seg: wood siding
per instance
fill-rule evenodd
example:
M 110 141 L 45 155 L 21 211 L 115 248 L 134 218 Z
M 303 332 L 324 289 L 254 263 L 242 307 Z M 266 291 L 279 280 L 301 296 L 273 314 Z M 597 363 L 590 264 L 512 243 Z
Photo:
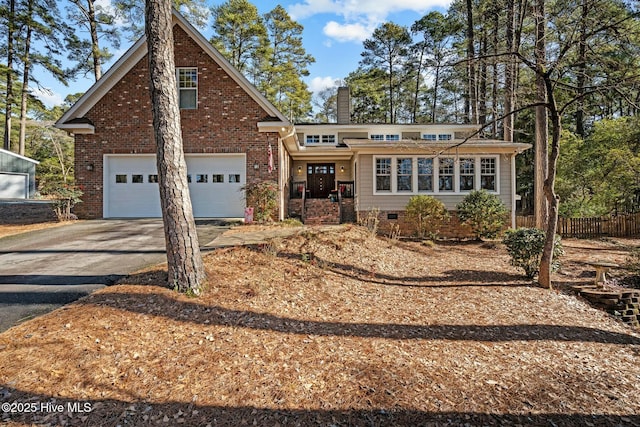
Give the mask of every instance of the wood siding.
M 401 194 L 375 195 L 373 190 L 374 188 L 374 175 L 373 170 L 374 164 L 373 155 L 359 155 L 356 181 L 357 183 L 357 210 L 362 211 L 377 208 L 383 211 L 393 211 L 404 210 L 409 200 L 414 194 Z M 499 196 L 507 208 L 511 211 L 511 165 L 510 156 L 506 156 L 502 154 L 497 156 L 499 167 L 498 175 L 499 187 Z M 455 210 L 457 204 L 461 202 L 468 193 L 419 193 L 433 196 L 442 201 L 448 210 Z M 460 154 L 461 158 L 465 154 Z

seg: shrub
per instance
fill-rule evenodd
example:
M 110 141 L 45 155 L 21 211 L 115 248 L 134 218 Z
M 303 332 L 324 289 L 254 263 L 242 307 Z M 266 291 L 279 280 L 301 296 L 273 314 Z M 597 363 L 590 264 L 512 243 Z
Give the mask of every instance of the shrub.
M 81 197 L 83 193 L 78 187 L 71 185 L 63 185 L 58 187 L 49 189 L 47 195 L 54 197 L 53 206 L 54 211 L 59 221 L 68 221 L 78 219 L 75 215 L 71 213 L 72 208 L 77 204 L 82 202 Z
M 508 211 L 498 196 L 490 193 L 484 190 L 470 192 L 456 208 L 458 216 L 462 223 L 470 226 L 476 238 L 480 240 L 483 238 L 495 238 L 503 228 L 506 222 Z
M 276 182 L 272 181 L 261 181 L 248 184 L 242 188 L 246 193 L 247 206 L 251 206 L 254 207 L 253 217 L 256 222 L 271 222 L 277 217 L 278 201 L 277 203 L 278 193 L 278 187 Z
M 366 227 L 369 232 L 371 237 L 376 237 L 379 223 L 379 216 L 380 212 L 379 208 L 371 208 L 364 217 L 359 219 L 360 225 Z
M 443 203 L 434 197 L 425 195 L 418 195 L 410 198 L 406 208 L 406 214 L 408 219 L 415 222 L 417 230 L 418 237 L 422 238 L 427 237 L 432 239 L 436 238 L 443 223 L 449 220 L 450 216 Z
M 545 239 L 545 232 L 536 228 L 519 228 L 515 230 L 511 229 L 506 232 L 503 241 L 511 258 L 511 265 L 523 269 L 528 278 L 533 279 L 539 271 L 540 260 L 543 251 Z M 552 270 L 555 271 L 560 267 L 559 259 L 564 253 L 561 242 L 560 236 L 556 235 L 553 250 Z

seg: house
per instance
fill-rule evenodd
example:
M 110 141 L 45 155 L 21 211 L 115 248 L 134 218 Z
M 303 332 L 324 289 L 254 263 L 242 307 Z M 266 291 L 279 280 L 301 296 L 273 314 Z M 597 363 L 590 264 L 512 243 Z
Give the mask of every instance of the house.
M 279 219 L 295 215 L 310 224 L 352 221 L 373 209 L 380 209 L 382 224 L 403 223 L 404 207 L 412 194 L 430 194 L 440 198 L 450 210 L 472 189 L 484 188 L 498 195 L 513 213 L 515 206 L 515 156 L 529 145 L 476 139 L 455 146 L 477 128 L 469 125 L 358 125 L 349 123 L 349 91 L 343 87 L 339 92 L 339 121 L 334 124 L 295 124 L 290 122 L 193 27 L 174 10 L 175 57 L 184 148 L 194 215 L 198 218 L 243 217 L 245 205 L 243 187 L 248 183 L 271 180 L 279 185 Z M 149 91 L 146 41 L 143 37 L 127 51 L 96 84 L 61 117 L 55 126 L 75 135 L 75 180 L 84 193 L 83 202 L 75 212 L 83 218 L 161 217 Z
M 36 165 L 40 162 L 0 148 L 0 199 L 27 199 L 34 196 L 36 189 L 35 175 L 36 173 Z

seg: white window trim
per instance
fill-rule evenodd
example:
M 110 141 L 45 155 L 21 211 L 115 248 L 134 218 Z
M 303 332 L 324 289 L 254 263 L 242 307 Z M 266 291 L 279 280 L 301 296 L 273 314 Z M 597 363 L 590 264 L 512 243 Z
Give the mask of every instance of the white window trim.
M 371 140 L 381 142 L 379 141 L 397 142 L 402 140 L 402 134 L 397 132 L 385 130 L 382 130 L 374 132 L 368 132 L 368 139 Z M 382 138 L 373 139 L 374 134 L 376 136 L 381 136 Z
M 310 133 L 304 135 L 305 146 L 328 146 L 337 145 L 338 138 L 337 134 L 331 133 Z M 308 142 L 307 139 L 309 137 L 315 137 L 318 136 L 318 142 Z M 333 137 L 333 142 L 323 142 L 324 137 Z
M 199 78 L 198 73 L 198 67 L 176 67 L 175 73 L 176 77 L 177 96 L 179 109 L 182 110 L 196 110 L 198 107 Z M 179 78 L 180 70 L 195 70 L 196 74 L 196 88 L 180 88 L 180 80 Z M 192 108 L 184 108 L 180 107 L 180 92 L 183 90 L 195 90 L 195 106 Z
M 472 158 L 475 160 L 474 175 L 474 190 L 479 190 L 481 182 L 480 163 L 480 159 L 485 158 L 494 158 L 496 166 L 495 176 L 496 182 L 496 191 L 487 191 L 492 194 L 500 194 L 500 155 L 475 155 L 445 156 L 407 155 L 374 155 L 372 160 L 373 170 L 373 195 L 396 195 L 400 196 L 426 194 L 427 195 L 464 195 L 469 193 L 473 190 L 460 191 L 460 166 L 459 158 L 463 158 L 468 159 Z M 397 191 L 397 158 L 412 158 L 412 191 Z M 433 191 L 418 191 L 418 158 L 429 158 L 433 159 Z M 454 158 L 454 191 L 439 191 L 439 170 L 441 158 Z M 377 190 L 376 185 L 376 159 L 391 159 L 391 190 Z

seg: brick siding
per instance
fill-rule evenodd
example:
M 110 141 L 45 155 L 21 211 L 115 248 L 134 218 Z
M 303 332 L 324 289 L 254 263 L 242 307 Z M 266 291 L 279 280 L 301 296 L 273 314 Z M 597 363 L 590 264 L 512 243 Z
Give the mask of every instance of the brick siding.
M 406 215 L 405 211 L 380 211 L 378 217 L 379 221 L 378 228 L 379 232 L 383 234 L 389 233 L 396 223 L 400 228 L 400 235 L 405 236 L 412 236 L 416 235 L 416 228 L 415 223 L 409 220 Z M 450 211 L 451 218 L 449 222 L 444 224 L 440 230 L 439 236 L 447 238 L 468 238 L 473 237 L 470 226 L 462 225 L 455 211 Z M 358 222 L 362 222 L 371 213 L 368 211 L 357 211 Z M 397 215 L 397 219 L 389 219 L 389 215 Z
M 186 154 L 197 153 L 246 153 L 247 182 L 273 179 L 275 172 L 269 174 L 267 169 L 267 146 L 271 142 L 275 169 L 278 170 L 278 135 L 274 133 L 260 133 L 257 128 L 257 122 L 268 120 L 270 115 L 263 109 L 204 51 L 188 35 L 181 27 L 174 26 L 176 67 L 198 67 L 198 109 L 181 111 L 184 150 Z M 103 210 L 103 154 L 127 154 L 156 153 L 153 131 L 148 80 L 148 59 L 146 55 L 85 115 L 95 125 L 95 134 L 75 134 L 75 164 L 76 182 L 84 192 L 83 201 L 74 211 L 80 218 L 101 218 Z M 91 163 L 93 170 L 86 169 Z M 260 166 L 254 170 L 255 162 Z

